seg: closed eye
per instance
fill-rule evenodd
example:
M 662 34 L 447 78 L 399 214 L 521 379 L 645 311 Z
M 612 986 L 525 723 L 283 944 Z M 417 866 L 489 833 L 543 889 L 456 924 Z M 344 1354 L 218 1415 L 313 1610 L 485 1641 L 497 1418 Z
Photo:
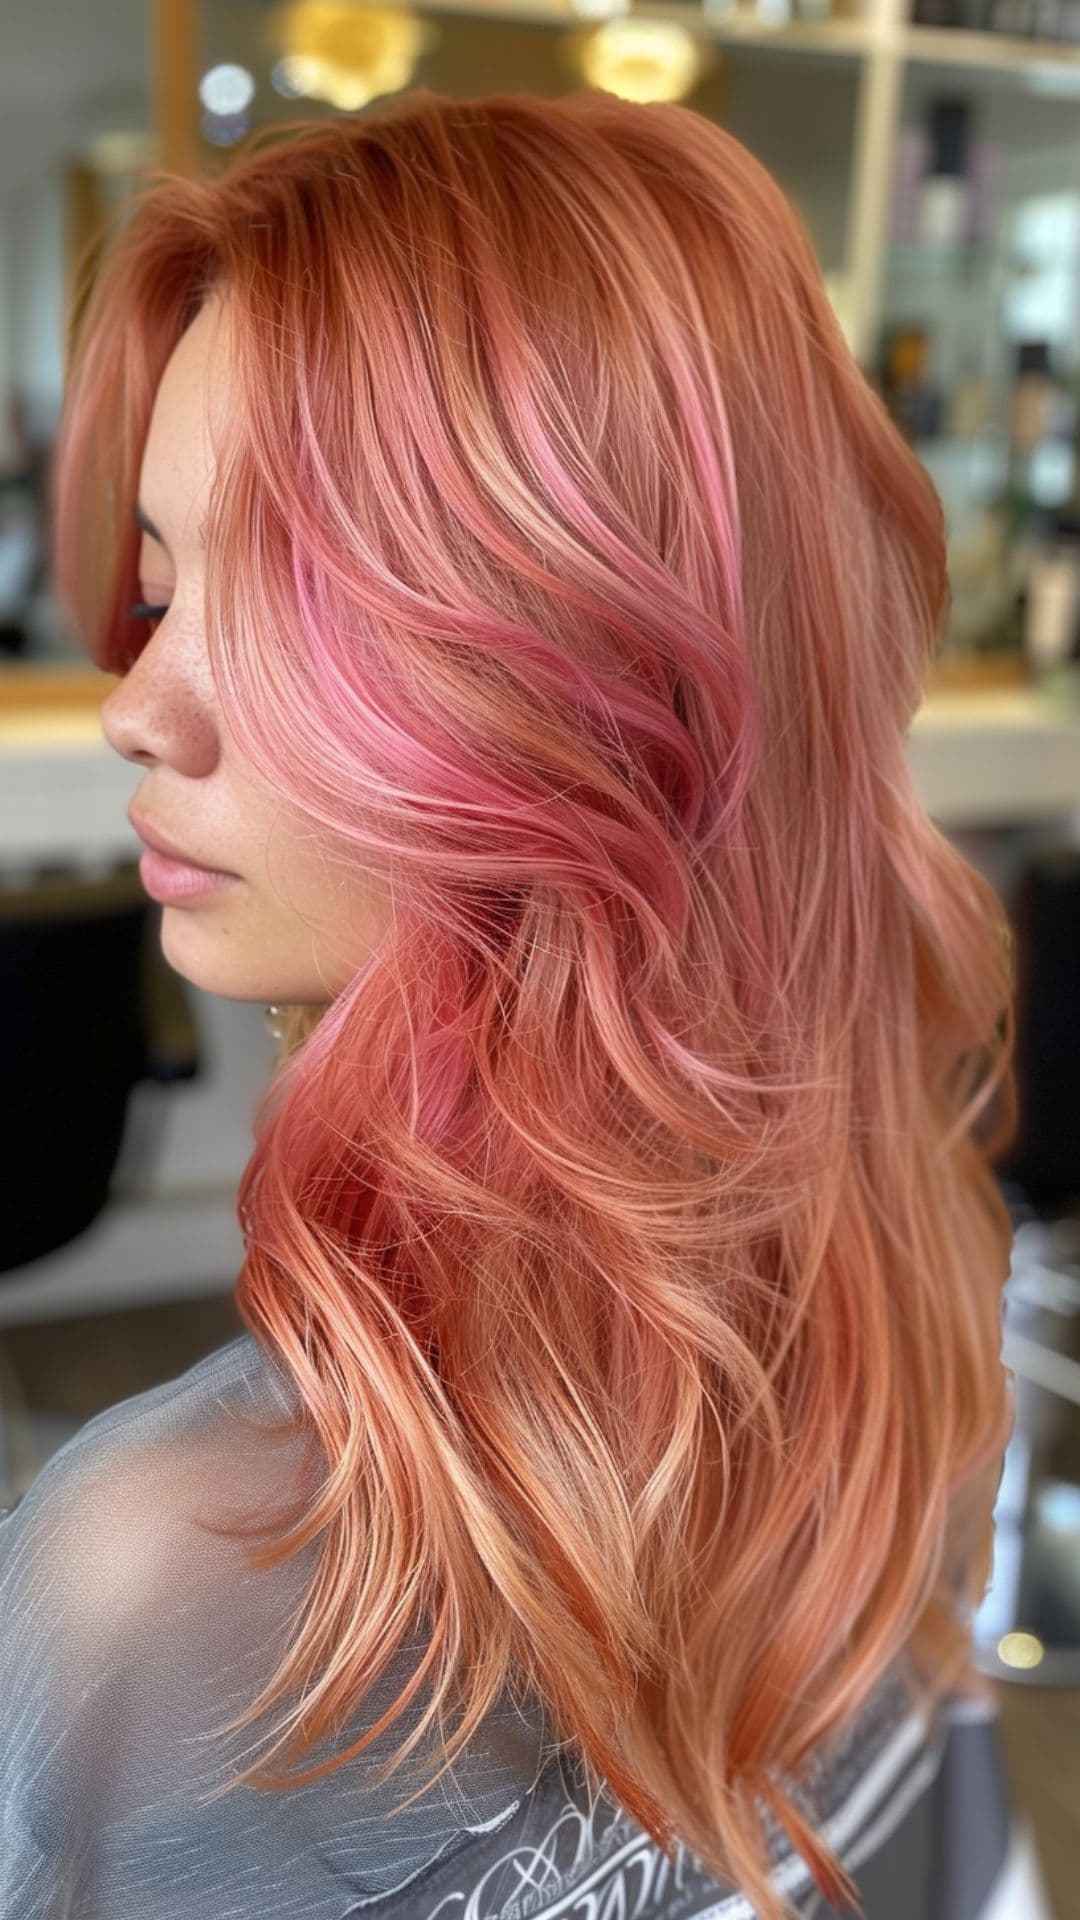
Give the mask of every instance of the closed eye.
M 130 620 L 147 622 L 148 628 L 148 635 L 152 635 L 158 622 L 168 611 L 167 607 L 144 602 L 136 602 L 129 609 L 128 616 Z M 131 669 L 142 650 L 143 642 L 133 642 L 131 646 L 123 650 L 118 657 L 115 669 L 123 678 Z
M 160 606 L 149 603 L 135 603 L 129 610 L 129 618 L 136 620 L 158 620 L 164 617 L 168 610 L 167 606 Z

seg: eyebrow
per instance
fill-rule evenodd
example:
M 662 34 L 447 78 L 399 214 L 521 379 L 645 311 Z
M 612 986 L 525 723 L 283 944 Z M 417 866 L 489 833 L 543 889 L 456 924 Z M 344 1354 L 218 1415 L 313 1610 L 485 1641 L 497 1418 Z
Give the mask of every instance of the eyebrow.
M 137 524 L 161 545 L 166 554 L 172 559 L 170 551 L 161 534 L 140 503 L 136 501 L 132 508 L 132 517 Z M 199 542 L 205 544 L 209 521 L 209 515 L 200 521 L 196 530 Z
M 169 550 L 160 533 L 139 502 L 135 501 L 132 510 L 132 515 L 135 523 L 159 543 L 168 555 Z

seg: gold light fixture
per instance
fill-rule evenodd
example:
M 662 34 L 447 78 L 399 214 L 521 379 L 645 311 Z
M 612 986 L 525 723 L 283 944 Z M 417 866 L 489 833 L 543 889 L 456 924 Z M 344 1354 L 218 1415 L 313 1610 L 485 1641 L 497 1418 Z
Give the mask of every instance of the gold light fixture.
M 707 67 L 715 63 L 716 53 L 678 22 L 625 16 L 608 21 L 574 41 L 573 56 L 588 86 L 639 102 L 655 100 L 676 101 L 686 96 L 698 83 Z
M 378 97 L 399 91 L 412 81 L 418 59 L 437 39 L 435 29 L 406 7 L 359 4 L 324 4 L 322 0 L 303 0 L 276 10 L 270 26 L 282 53 L 275 70 L 289 92 L 325 101 L 340 111 L 358 110 Z

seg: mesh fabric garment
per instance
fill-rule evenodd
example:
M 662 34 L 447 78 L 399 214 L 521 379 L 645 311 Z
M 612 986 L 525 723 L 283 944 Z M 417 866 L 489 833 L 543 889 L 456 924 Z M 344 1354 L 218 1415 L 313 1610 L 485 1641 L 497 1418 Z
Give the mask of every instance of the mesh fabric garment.
M 321 1480 L 322 1462 L 310 1433 L 268 1433 L 296 1408 L 292 1380 L 246 1332 L 180 1375 L 96 1415 L 50 1458 L 0 1529 L 0 1920 L 343 1920 L 362 1913 L 420 1920 L 503 1920 L 616 1913 L 638 1920 L 749 1920 L 750 1907 L 681 1848 L 672 1864 L 609 1795 L 590 1799 L 570 1748 L 560 1750 L 544 1713 L 501 1701 L 444 1778 L 404 1813 L 389 1813 L 420 1782 L 432 1745 L 383 1786 L 369 1778 L 422 1715 L 425 1691 L 368 1752 L 314 1784 L 270 1793 L 245 1785 L 212 1800 L 208 1795 L 265 1747 L 286 1708 L 227 1739 L 207 1736 L 250 1703 L 281 1660 L 317 1562 L 321 1540 L 272 1573 L 245 1568 L 242 1543 L 211 1538 L 190 1518 L 267 1519 Z M 869 1920 L 1041 1920 L 1043 1895 L 1006 1801 L 992 1712 L 961 1706 L 932 1730 L 915 1716 L 901 1679 L 891 1673 L 804 1790 L 859 1884 Z M 776 1878 L 807 1919 L 829 1913 L 780 1834 L 775 1837 Z M 416 1641 L 340 1739 L 317 1748 L 316 1760 L 359 1734 L 417 1664 Z

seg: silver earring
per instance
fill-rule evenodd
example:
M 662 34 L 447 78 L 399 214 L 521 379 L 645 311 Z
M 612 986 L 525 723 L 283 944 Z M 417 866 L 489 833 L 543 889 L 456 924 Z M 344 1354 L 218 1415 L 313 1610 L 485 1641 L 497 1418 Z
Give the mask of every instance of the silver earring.
M 266 1031 L 274 1039 L 281 1039 L 284 1033 L 284 1029 L 282 1024 L 283 1010 L 279 1005 L 269 1004 L 264 1007 L 263 1023 Z

